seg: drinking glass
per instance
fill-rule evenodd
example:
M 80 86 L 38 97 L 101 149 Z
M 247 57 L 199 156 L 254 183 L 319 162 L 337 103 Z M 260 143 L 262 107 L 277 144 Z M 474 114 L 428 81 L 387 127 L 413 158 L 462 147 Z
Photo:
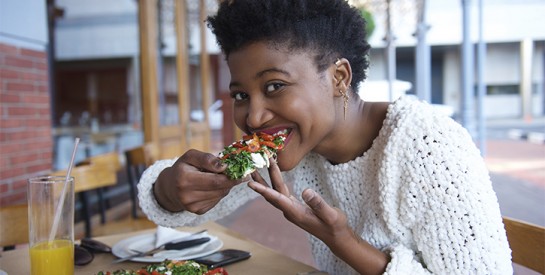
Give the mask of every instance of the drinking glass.
M 28 202 L 29 236 L 31 271 L 31 275 L 57 274 L 55 275 L 74 274 L 74 178 L 70 177 L 67 182 L 66 177 L 60 176 L 47 176 L 28 179 L 28 191 L 27 196 Z M 56 230 L 52 233 L 56 214 L 57 218 Z M 62 204 L 60 208 L 58 204 Z

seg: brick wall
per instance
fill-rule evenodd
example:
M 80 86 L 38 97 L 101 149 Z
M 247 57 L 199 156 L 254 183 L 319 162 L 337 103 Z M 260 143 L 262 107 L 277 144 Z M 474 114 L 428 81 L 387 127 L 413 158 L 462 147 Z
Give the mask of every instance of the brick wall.
M 48 70 L 47 55 L 45 51 L 37 51 L 0 43 L 0 206 L 26 202 L 26 179 L 32 176 L 45 174 L 51 170 L 53 145 L 51 127 L 50 95 L 48 89 Z

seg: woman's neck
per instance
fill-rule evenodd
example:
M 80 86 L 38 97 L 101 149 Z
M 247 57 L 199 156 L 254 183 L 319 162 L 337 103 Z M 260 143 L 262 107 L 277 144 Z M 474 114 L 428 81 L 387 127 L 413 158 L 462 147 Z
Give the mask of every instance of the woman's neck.
M 347 119 L 343 120 L 335 130 L 334 136 L 331 140 L 330 144 L 324 149 L 314 151 L 324 156 L 333 164 L 344 163 L 353 160 L 362 155 L 369 150 L 379 133 L 386 115 L 387 109 L 389 103 L 385 102 L 365 102 L 359 99 L 353 101 L 348 107 Z

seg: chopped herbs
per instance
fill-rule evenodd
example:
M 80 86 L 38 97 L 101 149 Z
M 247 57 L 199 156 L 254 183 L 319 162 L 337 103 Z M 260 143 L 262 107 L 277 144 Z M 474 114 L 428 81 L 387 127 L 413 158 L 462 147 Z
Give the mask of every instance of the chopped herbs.
M 111 272 L 105 272 L 101 271 L 96 274 L 99 275 L 228 275 L 226 270 L 222 268 L 218 268 L 213 270 L 208 270 L 207 266 L 198 263 L 194 261 L 189 260 L 185 261 L 183 260 L 179 261 L 175 260 L 166 260 L 160 263 L 148 265 L 138 270 L 118 270 Z
M 277 151 L 283 149 L 285 140 L 288 132 L 284 131 L 273 135 L 271 135 L 264 133 L 255 133 L 251 135 L 244 136 L 243 139 L 225 147 L 223 151 L 220 153 L 220 157 L 227 166 L 225 173 L 230 179 L 240 179 L 255 171 L 256 168 L 269 167 L 269 157 L 276 157 Z

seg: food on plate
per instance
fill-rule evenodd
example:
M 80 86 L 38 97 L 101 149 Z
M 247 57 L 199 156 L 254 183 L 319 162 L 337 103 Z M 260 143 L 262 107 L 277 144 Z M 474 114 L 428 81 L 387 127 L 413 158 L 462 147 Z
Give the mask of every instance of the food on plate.
M 242 140 L 237 141 L 228 146 L 226 146 L 219 156 L 220 158 L 227 166 L 225 173 L 230 179 L 240 179 L 245 177 L 250 174 L 258 168 L 269 167 L 269 158 L 275 158 L 278 151 L 283 149 L 285 140 L 288 133 L 286 129 L 272 135 L 262 132 L 244 136 Z
M 216 268 L 208 271 L 207 265 L 203 265 L 191 260 L 166 260 L 162 262 L 157 264 L 151 264 L 140 269 L 136 270 L 119 270 L 111 272 L 106 272 L 102 271 L 96 274 L 98 275 L 228 275 L 226 269 L 222 268 Z

